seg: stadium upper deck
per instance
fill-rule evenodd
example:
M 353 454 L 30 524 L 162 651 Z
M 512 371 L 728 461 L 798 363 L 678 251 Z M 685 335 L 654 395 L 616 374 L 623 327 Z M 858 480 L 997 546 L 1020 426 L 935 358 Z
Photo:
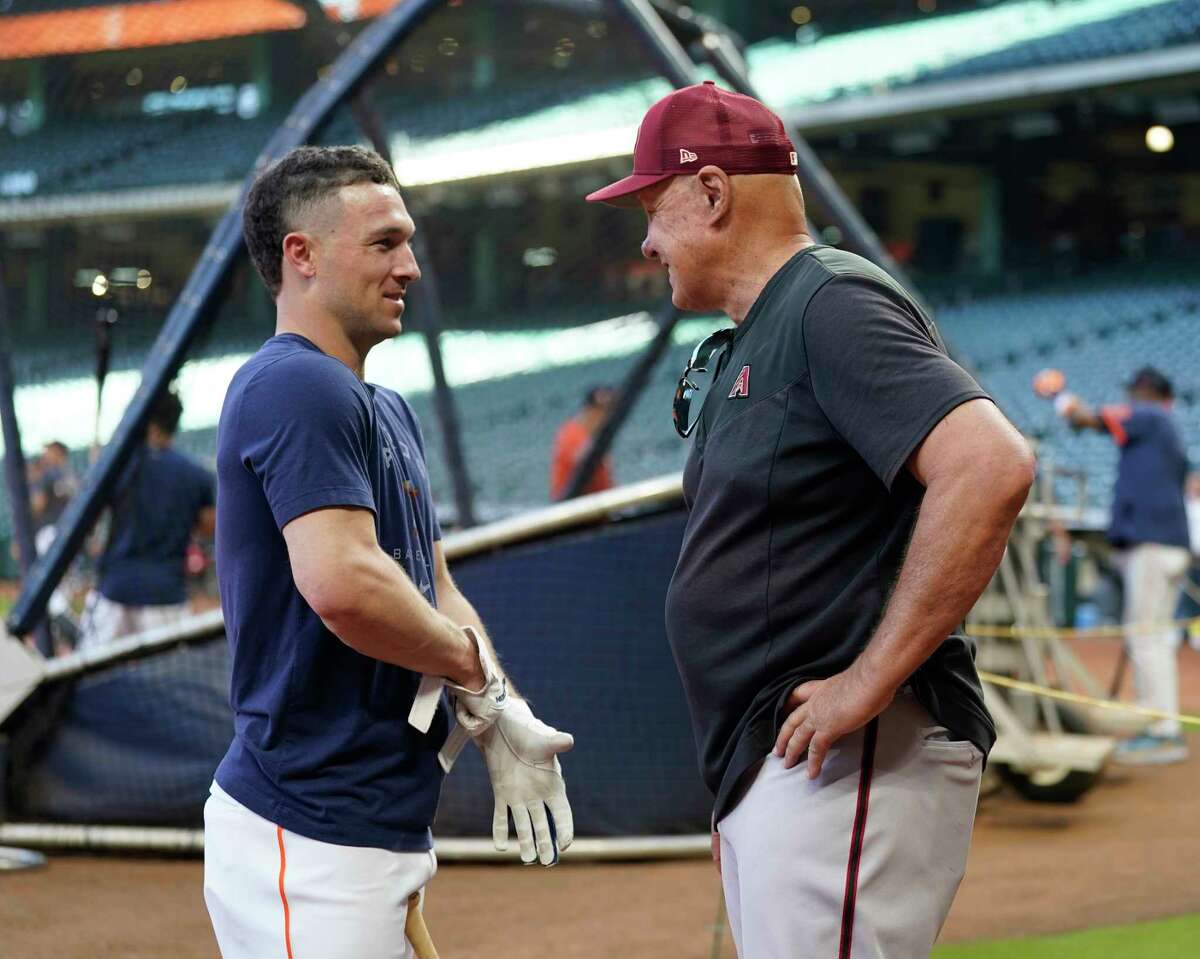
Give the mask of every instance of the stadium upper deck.
M 1058 442 L 1042 407 L 1026 408 L 1030 366 L 1066 361 L 1086 317 L 1109 294 L 1081 292 L 1072 279 L 1096 269 L 1179 257 L 1200 247 L 1200 45 L 1194 39 L 1200 0 L 1009 0 L 969 5 L 866 28 L 820 30 L 820 13 L 791 40 L 762 39 L 746 51 L 755 83 L 770 102 L 798 121 L 847 194 L 931 299 L 959 304 L 942 313 L 949 336 L 1023 427 Z M 580 196 L 626 168 L 637 117 L 668 88 L 598 0 L 464 3 L 444 5 L 382 65 L 371 90 L 440 282 L 448 372 L 460 399 L 464 432 L 483 508 L 516 509 L 544 498 L 544 470 L 529 460 L 589 382 L 615 381 L 651 333 L 644 317 L 598 329 L 561 330 L 654 307 L 664 293 L 662 272 L 639 260 L 640 218 L 580 203 Z M 328 18 L 307 0 L 239 4 L 239 17 L 261 16 L 252 28 L 224 14 L 226 0 L 176 0 L 91 7 L 47 2 L 12 5 L 0 20 L 0 57 L 37 32 L 42 51 L 0 60 L 0 194 L 0 254 L 16 347 L 17 403 L 30 448 L 53 436 L 79 448 L 90 441 L 91 343 L 97 312 L 120 315 L 101 429 L 106 436 L 137 384 L 136 371 L 213 227 L 265 140 L 334 52 L 311 28 L 327 21 L 342 46 L 381 4 L 329 4 Z M 212 329 L 180 376 L 187 406 L 184 443 L 209 453 L 222 379 L 271 329 L 271 306 L 245 263 L 233 275 Z M 1162 305 L 1133 278 L 1123 314 L 1099 325 L 1122 350 L 1115 358 L 1089 354 L 1076 375 L 1103 382 L 1148 349 L 1183 359 L 1194 310 L 1172 307 L 1170 321 L 1139 323 Z M 662 427 L 679 357 L 703 332 L 688 326 L 616 447 L 622 480 L 678 466 L 684 448 Z M 372 376 L 428 402 L 420 340 L 404 337 Z M 139 9 L 151 6 L 181 33 L 131 40 Z M 57 27 L 90 23 L 90 47 L 67 31 L 17 31 L 33 17 L 63 17 Z M 325 143 L 362 139 L 350 112 L 341 109 L 320 136 Z M 1062 286 L 1060 301 L 1032 299 L 1027 312 L 1015 292 L 1049 277 Z M 1147 126 L 1169 122 L 1179 143 L 1171 153 L 1148 150 Z M 1097 476 L 1105 476 L 1101 450 L 1087 448 Z M 221 13 L 217 27 L 203 23 L 202 11 Z M 1171 369 L 1186 387 L 1190 365 Z
M 151 187 L 232 184 L 239 180 L 304 83 L 324 62 L 304 41 L 305 4 L 274 0 L 246 4 L 229 0 L 177 0 L 98 7 L 46 2 L 13 5 L 0 22 L 0 198 L 0 222 L 36 220 L 64 207 L 37 203 L 43 197 L 136 190 L 152 207 Z M 1200 24 L 1200 0 L 1011 0 L 974 9 L 823 36 L 802 26 L 795 41 L 766 40 L 746 52 L 752 78 L 766 99 L 802 125 L 821 121 L 820 106 L 850 100 L 879 100 L 880 94 L 987 75 L 1163 51 L 1194 43 Z M 535 145 L 562 130 L 589 126 L 597 134 L 565 153 L 548 157 L 550 163 L 627 154 L 632 143 L 628 119 L 667 90 L 663 80 L 606 83 L 603 69 L 604 37 L 581 37 L 552 55 L 568 55 L 574 67 L 554 90 L 480 84 L 431 99 L 425 61 L 448 53 L 466 57 L 489 43 L 513 43 L 501 22 L 497 38 L 451 37 L 453 45 L 415 52 L 388 66 L 389 75 L 401 74 L 411 95 L 383 98 L 377 104 L 390 128 L 402 133 L 406 148 L 398 158 L 403 180 L 411 185 L 463 175 L 443 162 L 447 153 L 485 150 L 498 136 L 511 143 L 512 129 L 497 130 L 521 116 L 521 137 Z M 330 17 L 346 17 L 345 36 L 389 3 L 384 0 L 326 3 Z M 209 209 L 228 201 L 228 192 L 193 194 L 192 205 Z M 584 7 L 589 5 L 546 2 L 531 8 Z

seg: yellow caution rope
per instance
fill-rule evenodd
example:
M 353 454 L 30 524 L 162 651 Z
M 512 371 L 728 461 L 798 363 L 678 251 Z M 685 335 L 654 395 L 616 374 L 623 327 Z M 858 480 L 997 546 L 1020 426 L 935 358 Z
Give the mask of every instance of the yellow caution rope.
M 1200 727 L 1200 716 L 1172 713 L 1134 705 L 1095 698 L 1009 678 L 1001 675 L 982 671 L 977 673 L 982 681 L 995 685 L 1044 696 L 1051 699 L 1113 711 L 1133 714 L 1156 720 L 1174 720 L 1186 725 Z

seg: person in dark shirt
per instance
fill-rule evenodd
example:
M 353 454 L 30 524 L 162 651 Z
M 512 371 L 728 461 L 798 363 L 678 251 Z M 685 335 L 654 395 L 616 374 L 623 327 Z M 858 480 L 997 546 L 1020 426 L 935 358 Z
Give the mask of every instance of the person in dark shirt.
M 1127 386 L 1129 402 L 1093 409 L 1071 393 L 1060 394 L 1055 403 L 1059 413 L 1074 429 L 1093 429 L 1110 435 L 1120 450 L 1108 539 L 1118 551 L 1124 587 L 1123 615 L 1128 655 L 1132 664 L 1138 705 L 1174 714 L 1179 712 L 1179 690 L 1177 655 L 1180 632 L 1171 625 L 1190 563 L 1190 541 L 1185 493 L 1188 461 L 1180 432 L 1171 412 L 1174 393 L 1171 381 L 1153 366 L 1139 369 Z M 1128 766 L 1180 762 L 1188 757 L 1180 723 L 1172 718 L 1154 721 L 1145 732 L 1119 744 L 1113 759 Z
M 185 561 L 187 549 L 194 536 L 211 536 L 215 525 L 213 476 L 209 471 L 172 447 L 183 405 L 174 391 L 167 389 L 151 408 L 145 439 L 119 478 L 110 508 L 109 526 L 105 545 L 97 563 L 97 584 L 86 600 L 81 626 L 81 647 L 95 646 L 148 629 L 177 622 L 188 614 Z
M 35 551 L 40 556 L 47 552 L 57 536 L 57 523 L 77 488 L 77 479 L 71 467 L 68 447 L 60 441 L 54 440 L 45 444 L 42 454 L 31 470 L 30 507 L 35 533 Z M 73 562 L 60 582 L 52 592 L 47 604 L 51 632 L 56 652 L 63 654 L 75 648 L 79 642 L 79 628 L 71 610 L 69 596 L 78 585 L 78 562 Z
M 411 407 L 398 393 L 363 381 L 365 358 L 372 347 L 400 333 L 408 285 L 421 276 L 410 244 L 415 230 L 391 168 L 380 156 L 357 147 L 301 147 L 260 173 L 247 197 L 242 229 L 255 266 L 276 303 L 276 332 L 233 376 L 218 424 L 217 572 L 232 662 L 233 740 L 216 771 L 205 813 L 205 899 L 223 959 L 292 955 L 340 959 L 400 959 L 413 955 L 406 931 L 410 907 L 436 871 L 431 829 L 444 774 L 467 735 L 482 749 L 495 794 L 493 842 L 504 850 L 512 814 L 523 861 L 552 865 L 573 838 L 572 818 L 557 754 L 572 748 L 573 739 L 537 720 L 497 666 L 481 619 L 450 576 L 430 489 L 422 433 Z M 454 731 L 442 677 L 454 688 Z
M 77 483 L 69 461 L 69 451 L 64 443 L 56 440 L 47 443 L 36 465 L 30 491 L 30 505 L 33 522 L 39 541 L 44 538 L 44 530 L 54 527 L 75 492 Z M 40 541 L 37 547 L 39 555 L 48 548 L 53 539 L 51 534 L 43 545 Z
M 561 498 L 576 467 L 591 448 L 593 436 L 601 426 L 614 400 L 614 392 L 610 387 L 597 386 L 587 389 L 582 408 L 579 413 L 562 424 L 556 433 L 552 455 L 550 488 L 551 498 L 557 500 Z M 613 487 L 612 463 L 610 454 L 604 458 L 593 473 L 583 492 L 588 493 L 599 492 Z
M 957 629 L 993 574 L 1033 479 L 1032 451 L 972 378 L 949 358 L 932 320 L 895 280 L 863 258 L 813 242 L 795 172 L 797 155 L 779 119 L 760 103 L 706 83 L 678 90 L 650 108 L 638 132 L 633 175 L 587 198 L 642 207 L 649 221 L 641 252 L 666 267 L 677 308 L 724 312 L 735 323 L 701 343 L 679 384 L 674 411 L 676 429 L 693 439 L 682 482 L 689 517 L 666 603 L 666 627 L 689 703 L 704 778 L 714 795 L 714 847 L 738 955 L 766 959 L 800 956 L 886 955 L 890 959 L 927 958 L 964 872 L 984 757 L 995 738 L 967 641 Z M 697 403 L 692 370 L 703 368 L 713 377 L 704 402 Z

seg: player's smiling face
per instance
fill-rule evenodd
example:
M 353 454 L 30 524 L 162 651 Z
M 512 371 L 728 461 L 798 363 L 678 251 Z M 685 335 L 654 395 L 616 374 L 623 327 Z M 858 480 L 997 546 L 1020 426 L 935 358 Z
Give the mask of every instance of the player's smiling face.
M 710 259 L 705 250 L 707 205 L 703 191 L 699 188 L 694 176 L 677 176 L 639 191 L 638 198 L 647 216 L 647 234 L 640 248 L 645 257 L 659 262 L 667 268 L 674 306 L 687 310 L 705 310 L 719 308 L 720 304 L 709 288 L 713 277 L 705 265 Z
M 398 192 L 393 187 L 366 182 L 340 188 L 325 230 L 321 231 L 318 273 L 323 304 L 327 310 L 338 318 L 351 340 L 367 348 L 400 333 L 408 284 L 421 276 L 411 247 L 414 225 Z

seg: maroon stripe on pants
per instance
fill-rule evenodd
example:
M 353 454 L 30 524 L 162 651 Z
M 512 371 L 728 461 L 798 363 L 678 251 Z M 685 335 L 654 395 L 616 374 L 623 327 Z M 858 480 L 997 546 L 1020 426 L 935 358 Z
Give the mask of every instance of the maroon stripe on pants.
M 872 720 L 865 728 L 860 773 L 860 780 L 847 869 L 838 959 L 851 959 L 853 928 L 859 871 L 868 811 L 878 724 L 878 718 Z

